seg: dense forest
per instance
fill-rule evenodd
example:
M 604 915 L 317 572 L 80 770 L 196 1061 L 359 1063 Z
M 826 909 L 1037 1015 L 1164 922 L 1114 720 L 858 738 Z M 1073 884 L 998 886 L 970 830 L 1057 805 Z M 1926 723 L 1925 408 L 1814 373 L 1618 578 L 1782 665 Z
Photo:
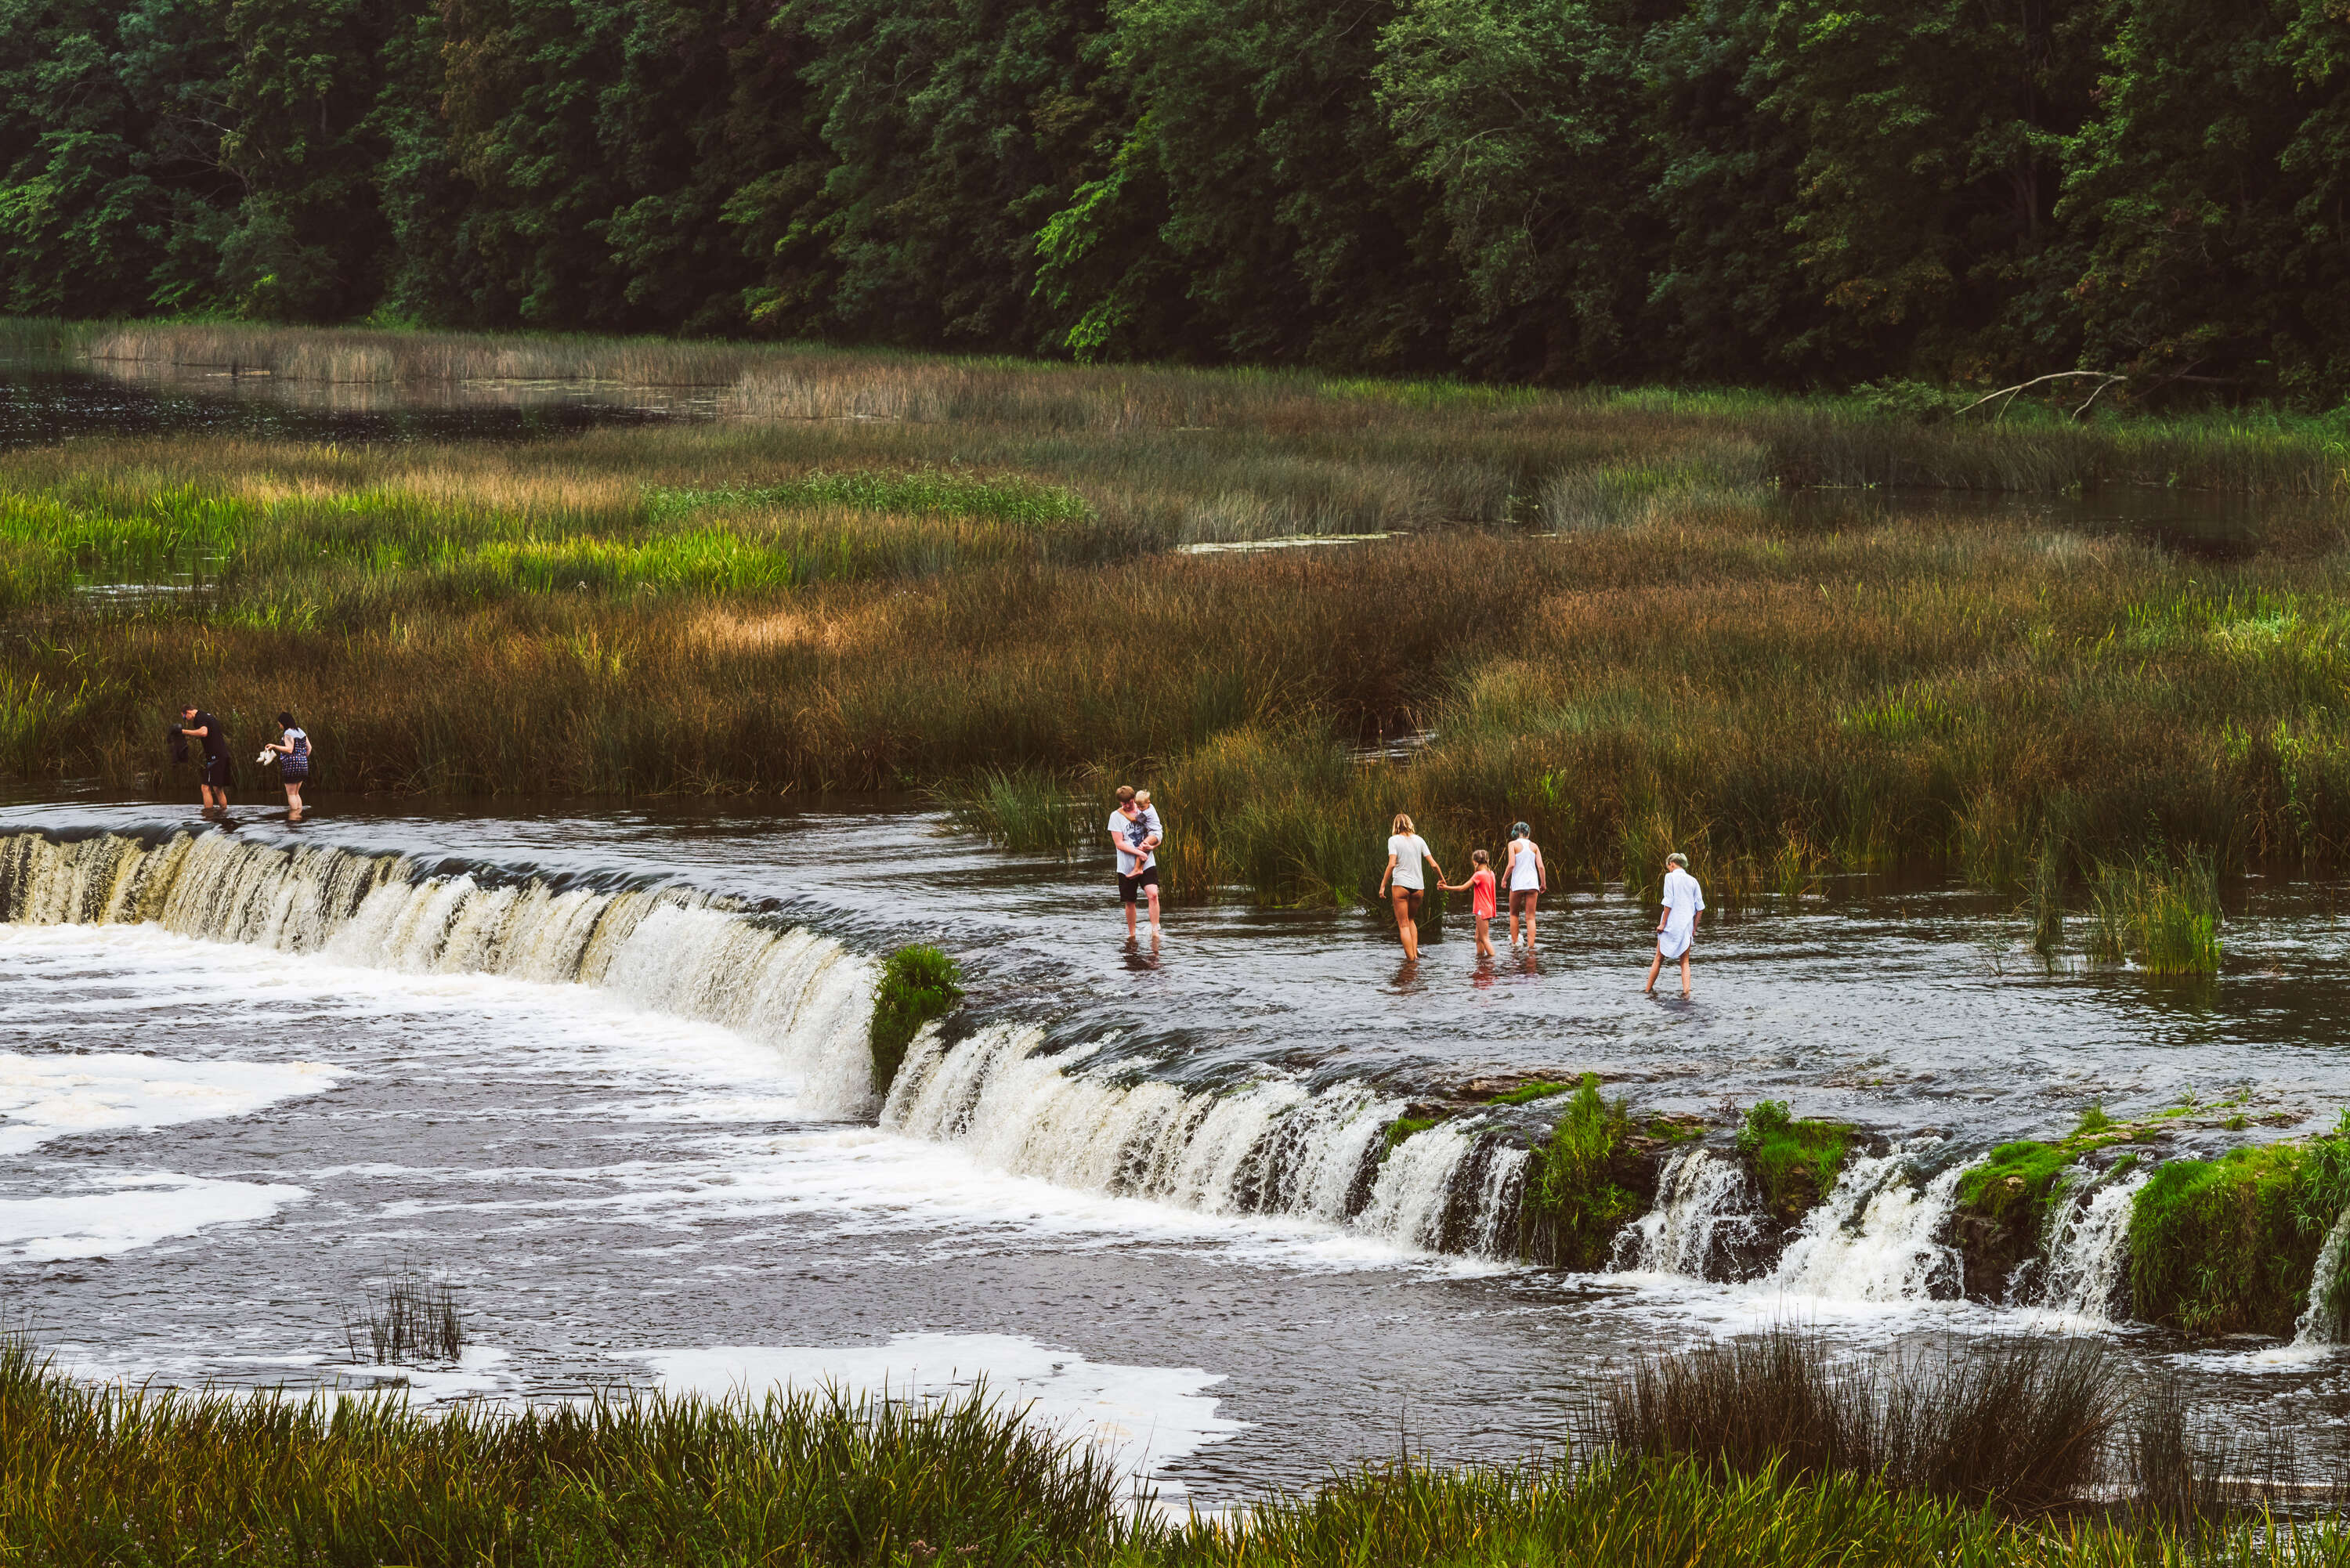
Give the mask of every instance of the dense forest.
M 1829 0 L 0 0 L 0 311 L 78 317 L 165 314 L 803 338 L 1108 358 L 1232 361 L 1552 381 L 1634 380 L 1838 387 L 1887 378 L 1981 382 L 2085 366 L 2130 371 L 2137 386 L 2329 408 L 2350 395 L 2350 2 L 2334 0 L 1896 0 L 1849 10 Z

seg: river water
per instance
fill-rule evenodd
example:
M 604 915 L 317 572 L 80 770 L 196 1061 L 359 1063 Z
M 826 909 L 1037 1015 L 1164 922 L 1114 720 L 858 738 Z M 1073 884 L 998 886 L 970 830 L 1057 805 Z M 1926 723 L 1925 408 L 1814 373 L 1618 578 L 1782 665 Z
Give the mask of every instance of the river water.
M 977 1379 L 1107 1443 L 1167 1495 L 1214 1505 L 1405 1446 L 1451 1459 L 1512 1459 L 1569 1443 L 1589 1391 L 1631 1356 L 1787 1320 L 1813 1324 L 1856 1351 L 2024 1331 L 2093 1334 L 2190 1378 L 2216 1419 L 2340 1425 L 2350 1389 L 2328 1346 L 2244 1342 L 2194 1351 L 2126 1319 L 2120 1269 L 2132 1177 L 2084 1184 L 2061 1204 L 2049 1257 L 1996 1307 L 1960 1300 L 1949 1201 L 1962 1169 L 2004 1138 L 2063 1134 L 2092 1103 L 2120 1117 L 2185 1106 L 2166 1157 L 2327 1127 L 2350 1098 L 2341 888 L 2254 877 L 2232 896 L 2225 972 L 2209 982 L 2159 985 L 2124 971 L 2042 968 L 2006 904 L 1930 882 L 1851 878 L 1704 932 L 1693 1002 L 1640 996 L 1652 911 L 1588 887 L 1551 900 L 1534 953 L 1482 965 L 1455 939 L 1410 972 L 1369 916 L 1222 907 L 1174 912 L 1157 952 L 1126 945 L 1106 870 L 987 850 L 906 802 L 820 804 L 797 810 L 387 809 L 332 799 L 303 827 L 248 810 L 226 831 L 155 804 L 36 803 L 0 808 L 0 1309 L 86 1376 L 341 1389 L 401 1383 L 421 1399 L 562 1398 L 615 1386 L 759 1390 L 785 1381 L 920 1393 Z M 344 441 L 534 437 L 590 422 L 706 417 L 700 405 L 562 386 L 305 400 L 241 381 L 134 383 L 58 368 L 0 376 L 0 446 L 130 430 Z M 1507 1257 L 1527 1157 L 1557 1105 L 1483 1111 L 1383 1151 L 1390 1120 L 1483 1077 L 1592 1073 L 1642 1111 L 1710 1117 L 1709 1140 L 1669 1158 L 1658 1200 L 1594 1275 L 1523 1266 Z M 1767 1235 L 1725 1145 L 1737 1112 L 1765 1096 L 1869 1129 L 1834 1198 L 1793 1236 Z M 920 1041 L 886 1104 L 867 1083 L 866 1010 L 877 956 L 917 939 L 947 946 L 969 971 L 970 1003 L 946 1033 Z M 452 1284 L 471 1340 L 461 1364 L 383 1368 L 354 1358 L 348 1336 L 369 1290 L 411 1269 Z M 2133 531 L 2221 555 L 2251 522 L 2217 503 L 2109 496 L 2075 502 L 1973 501 L 2036 526 Z M 1866 494 L 1797 500 L 1822 526 L 1889 504 Z
M 336 809 L 298 827 L 254 813 L 225 831 L 158 806 L 87 804 L 0 810 L 0 1292 L 65 1365 L 92 1376 L 350 1386 L 399 1376 L 422 1397 L 559 1397 L 614 1386 L 762 1389 L 778 1379 L 923 1389 L 979 1377 L 1109 1439 L 1169 1494 L 1212 1504 L 1406 1443 L 1445 1458 L 1512 1458 L 1567 1442 L 1592 1382 L 1642 1352 L 1793 1319 L 1860 1347 L 2029 1329 L 2106 1334 L 2138 1357 L 2186 1366 L 2221 1410 L 2331 1417 L 2346 1389 L 2326 1351 L 2249 1343 L 2196 1353 L 2118 1318 L 2120 1190 L 2085 1192 L 2051 1278 L 2013 1308 L 1956 1300 L 1947 1205 L 1960 1169 L 2003 1137 L 2060 1132 L 2092 1101 L 2117 1115 L 2241 1098 L 2248 1132 L 2191 1116 L 2170 1153 L 2314 1129 L 2350 1099 L 2336 890 L 2254 879 L 2230 924 L 2227 972 L 2185 989 L 2107 971 L 2043 972 L 2010 910 L 1950 889 L 1855 882 L 1706 933 L 1692 1002 L 1641 998 L 1648 911 L 1606 889 L 1555 899 L 1534 956 L 1482 966 L 1454 939 L 1408 975 L 1366 916 L 1220 908 L 1174 912 L 1159 951 L 1128 948 L 1105 873 L 978 847 L 915 809 L 390 814 Z M 1725 1264 L 1721 1140 L 1684 1158 L 1609 1271 L 1590 1276 L 1513 1264 L 1495 1244 L 1523 1158 L 1478 1129 L 1540 1116 L 1539 1104 L 1376 1151 L 1393 1116 L 1482 1074 L 1591 1071 L 1644 1110 L 1726 1113 L 1768 1096 L 1882 1133 L 1814 1225 L 1744 1269 Z M 920 1041 L 886 1106 L 867 1085 L 864 1028 L 873 956 L 910 939 L 946 944 L 970 969 L 970 1004 L 949 1041 Z M 453 1283 L 473 1346 L 458 1367 L 353 1366 L 344 1331 L 370 1284 L 407 1267 Z

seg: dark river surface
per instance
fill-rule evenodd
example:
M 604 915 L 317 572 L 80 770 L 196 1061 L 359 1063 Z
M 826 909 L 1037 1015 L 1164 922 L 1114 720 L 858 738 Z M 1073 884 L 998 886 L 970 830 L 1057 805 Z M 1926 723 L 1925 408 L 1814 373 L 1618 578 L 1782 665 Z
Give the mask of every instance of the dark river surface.
M 2248 1340 L 2194 1350 L 2125 1317 L 2119 1274 L 2129 1182 L 2083 1191 L 2047 1280 L 2001 1308 L 1955 1300 L 1949 1206 L 1958 1174 L 2002 1139 L 2062 1134 L 2093 1104 L 2119 1117 L 2182 1108 L 2167 1156 L 2325 1129 L 2350 1101 L 2343 888 L 2257 876 L 2231 888 L 2224 972 L 2191 984 L 2033 958 L 2010 904 L 1930 882 L 1850 878 L 1702 929 L 1693 1001 L 1640 995 L 1654 910 L 1588 886 L 1549 900 L 1535 951 L 1482 965 L 1456 935 L 1409 972 L 1373 918 L 1224 906 L 1173 911 L 1157 951 L 1127 945 L 1105 867 L 1010 856 L 951 835 L 916 803 L 814 803 L 795 809 L 420 808 L 328 797 L 308 825 L 247 809 L 224 832 L 174 805 L 32 801 L 1 808 L 0 1313 L 88 1376 L 351 1389 L 402 1381 L 419 1399 L 558 1398 L 615 1386 L 760 1391 L 783 1382 L 930 1392 L 978 1379 L 1107 1442 L 1169 1494 L 1219 1504 L 1409 1444 L 1442 1459 L 1513 1459 L 1568 1443 L 1591 1390 L 1634 1355 L 1792 1320 L 1860 1352 L 2022 1332 L 2093 1334 L 2189 1379 L 2215 1418 L 2333 1430 L 2350 1401 L 2333 1346 Z M 23 368 L 0 373 L 0 446 L 112 432 L 240 433 L 304 440 L 528 439 L 598 422 L 709 417 L 708 402 L 577 387 L 472 388 L 426 402 L 370 389 L 313 398 L 227 378 L 140 381 Z M 1395 1116 L 1482 1075 L 1589 1073 L 1644 1112 L 1698 1112 L 1718 1129 L 1600 1274 L 1523 1267 L 1500 1241 L 1544 1108 L 1484 1113 L 1376 1155 Z M 1738 1222 L 1719 1152 L 1737 1113 L 1765 1097 L 1874 1134 L 1815 1220 L 1758 1271 L 1711 1267 L 1717 1231 Z M 865 1026 L 877 956 L 909 940 L 937 941 L 966 965 L 970 1003 L 949 1035 L 920 1042 L 886 1102 L 868 1083 Z M 2228 503 L 2166 493 L 2069 499 L 1935 498 L 1934 504 L 2227 554 L 2260 520 Z M 371 1288 L 411 1269 L 453 1286 L 471 1343 L 460 1365 L 382 1368 L 353 1359 L 347 1334 Z M 1829 526 L 1911 501 L 1859 492 L 1790 503 Z

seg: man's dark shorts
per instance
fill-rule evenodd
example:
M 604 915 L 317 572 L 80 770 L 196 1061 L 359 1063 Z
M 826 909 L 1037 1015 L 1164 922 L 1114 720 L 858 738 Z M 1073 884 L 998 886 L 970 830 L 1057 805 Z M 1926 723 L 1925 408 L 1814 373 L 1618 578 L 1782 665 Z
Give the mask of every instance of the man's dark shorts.
M 207 757 L 203 765 L 203 781 L 205 785 L 220 789 L 227 789 L 230 782 L 230 759 L 224 755 Z
M 1138 901 L 1144 888 L 1156 888 L 1159 885 L 1159 867 L 1154 865 L 1132 876 L 1121 874 L 1118 877 L 1120 900 L 1122 904 L 1132 904 Z

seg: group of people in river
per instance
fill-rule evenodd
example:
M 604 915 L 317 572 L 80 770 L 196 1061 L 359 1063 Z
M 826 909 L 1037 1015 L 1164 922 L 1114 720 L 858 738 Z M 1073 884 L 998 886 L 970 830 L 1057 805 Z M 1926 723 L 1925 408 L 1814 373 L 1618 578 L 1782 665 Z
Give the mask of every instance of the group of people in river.
M 167 732 L 168 749 L 175 764 L 189 762 L 192 741 L 201 743 L 203 759 L 199 777 L 200 796 L 205 815 L 224 815 L 228 809 L 233 761 L 225 731 L 219 720 L 192 702 L 182 706 L 178 722 Z M 309 738 L 288 711 L 277 714 L 280 738 L 266 742 L 255 761 L 277 765 L 287 803 L 287 821 L 299 824 L 305 812 L 301 791 L 309 775 L 311 751 Z
M 1394 816 L 1378 896 L 1390 904 L 1408 964 L 1419 957 L 1419 920 L 1431 873 L 1440 889 L 1471 894 L 1477 957 L 1489 961 L 1495 956 L 1490 926 L 1502 914 L 1502 894 L 1506 891 L 1510 945 L 1531 952 L 1535 942 L 1539 899 L 1547 889 L 1547 867 L 1527 822 L 1514 824 L 1498 871 L 1485 848 L 1471 851 L 1470 874 L 1460 883 L 1445 882 L 1441 867 L 1407 813 Z M 1149 793 L 1121 784 L 1107 828 L 1117 859 L 1118 888 L 1129 940 L 1139 940 L 1138 910 L 1147 909 L 1149 938 L 1155 948 L 1160 939 L 1160 894 L 1157 852 L 1164 841 L 1164 827 Z M 1691 992 L 1691 954 L 1697 924 L 1706 906 L 1700 884 L 1689 871 L 1687 856 L 1677 851 L 1666 857 L 1655 950 L 1643 990 L 1651 995 L 1666 963 L 1678 961 L 1681 996 Z

